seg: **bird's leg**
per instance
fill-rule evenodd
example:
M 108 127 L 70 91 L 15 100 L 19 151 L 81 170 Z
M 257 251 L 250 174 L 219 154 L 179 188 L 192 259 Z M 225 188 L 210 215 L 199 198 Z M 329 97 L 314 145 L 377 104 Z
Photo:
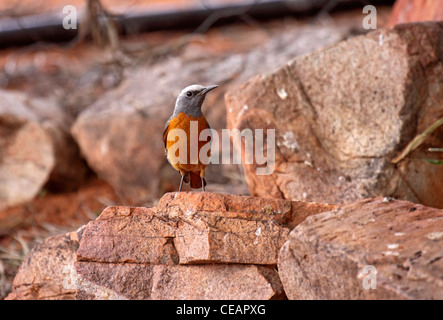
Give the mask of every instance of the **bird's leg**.
M 184 175 L 181 175 L 181 179 L 179 188 L 179 192 L 181 192 L 182 187 L 184 178 Z
M 207 168 L 203 167 L 201 168 L 200 169 L 200 174 L 202 186 L 202 190 L 204 193 L 205 189 L 205 182 L 204 178 L 205 174 L 205 169 Z

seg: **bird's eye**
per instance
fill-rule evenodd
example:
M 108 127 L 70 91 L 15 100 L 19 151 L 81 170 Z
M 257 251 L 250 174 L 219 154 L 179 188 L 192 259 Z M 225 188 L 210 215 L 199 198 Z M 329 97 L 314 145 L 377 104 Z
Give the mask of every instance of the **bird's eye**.
M 190 91 L 189 90 L 186 94 L 187 97 L 192 97 L 192 92 Z

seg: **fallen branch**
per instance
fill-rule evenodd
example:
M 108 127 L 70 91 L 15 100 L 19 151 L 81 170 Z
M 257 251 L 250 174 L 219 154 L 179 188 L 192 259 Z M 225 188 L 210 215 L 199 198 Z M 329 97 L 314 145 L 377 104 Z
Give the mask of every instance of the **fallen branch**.
M 411 152 L 420 146 L 426 138 L 428 136 L 433 132 L 440 126 L 443 124 L 443 118 L 441 118 L 438 120 L 430 126 L 422 133 L 416 136 L 404 149 L 399 155 L 392 160 L 391 159 L 391 163 L 396 164 L 402 160 Z

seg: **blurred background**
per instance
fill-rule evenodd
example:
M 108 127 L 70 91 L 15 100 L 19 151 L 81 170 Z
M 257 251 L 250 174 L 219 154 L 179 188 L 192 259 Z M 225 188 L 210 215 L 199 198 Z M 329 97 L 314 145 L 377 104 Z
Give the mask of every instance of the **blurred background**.
M 173 111 L 175 99 L 180 90 L 190 84 L 217 84 L 221 86 L 208 96 L 203 110 L 212 128 L 219 130 L 226 128 L 226 118 L 229 114 L 224 102 L 224 94 L 230 87 L 237 87 L 255 75 L 272 71 L 295 57 L 369 31 L 362 28 L 363 6 L 371 4 L 377 7 L 377 27 L 391 26 L 397 23 L 430 19 L 423 1 L 398 1 L 393 8 L 394 1 L 313 0 L 261 1 L 231 0 L 142 0 L 123 1 L 108 0 L 0 0 L 0 300 L 10 292 L 12 280 L 23 258 L 35 244 L 49 236 L 74 230 L 96 218 L 106 206 L 115 205 L 155 206 L 163 193 L 178 190 L 179 176 L 167 163 L 163 147 L 162 135 L 164 123 Z M 208 191 L 249 194 L 240 165 L 211 165 L 207 171 Z M 410 4 L 423 5 L 421 11 Z

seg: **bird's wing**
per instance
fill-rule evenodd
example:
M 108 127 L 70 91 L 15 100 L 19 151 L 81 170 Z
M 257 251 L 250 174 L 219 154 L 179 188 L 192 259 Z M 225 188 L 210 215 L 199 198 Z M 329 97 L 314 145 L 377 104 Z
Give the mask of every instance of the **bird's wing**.
M 169 126 L 170 121 L 172 117 L 170 118 L 169 118 L 165 125 L 165 127 L 163 133 L 163 140 L 165 149 L 166 149 L 167 143 L 167 138 Z

